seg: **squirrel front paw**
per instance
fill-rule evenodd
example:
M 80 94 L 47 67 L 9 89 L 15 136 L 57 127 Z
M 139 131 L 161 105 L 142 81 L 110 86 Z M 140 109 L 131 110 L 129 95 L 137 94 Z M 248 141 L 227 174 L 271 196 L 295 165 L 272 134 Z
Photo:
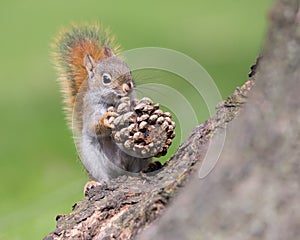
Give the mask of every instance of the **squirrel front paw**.
M 114 129 L 114 125 L 113 123 L 114 119 L 119 115 L 117 113 L 112 111 L 108 111 L 102 116 L 100 118 L 97 124 L 96 123 L 96 128 L 95 130 L 97 135 L 101 135 L 109 133 L 112 130 L 110 129 Z

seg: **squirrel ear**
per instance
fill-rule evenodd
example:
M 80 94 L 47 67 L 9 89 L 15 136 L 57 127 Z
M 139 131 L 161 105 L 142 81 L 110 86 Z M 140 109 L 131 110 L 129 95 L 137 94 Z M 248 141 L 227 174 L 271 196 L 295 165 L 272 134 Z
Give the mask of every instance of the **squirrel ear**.
M 112 51 L 110 47 L 106 46 L 104 48 L 104 53 L 106 57 L 112 57 L 116 55 L 112 52 Z
M 89 75 L 89 76 L 93 75 L 93 71 L 96 65 L 95 61 L 94 60 L 90 54 L 87 54 L 84 58 L 84 63 L 87 71 Z

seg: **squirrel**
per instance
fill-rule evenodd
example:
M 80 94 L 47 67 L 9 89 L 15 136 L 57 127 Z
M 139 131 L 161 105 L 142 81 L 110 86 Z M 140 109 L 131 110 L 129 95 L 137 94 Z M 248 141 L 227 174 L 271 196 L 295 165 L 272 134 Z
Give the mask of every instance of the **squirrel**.
M 79 152 L 79 156 L 85 168 L 92 179 L 98 182 L 103 181 L 133 172 L 138 172 L 145 168 L 151 160 L 151 158 L 140 158 L 129 155 L 122 151 L 113 140 L 111 134 L 112 124 L 107 120 L 116 113 L 107 110 L 111 106 L 115 106 L 122 97 L 129 97 L 133 102 L 134 94 L 134 82 L 130 69 L 121 58 L 117 56 L 119 50 L 119 46 L 115 44 L 114 38 L 108 31 L 97 25 L 85 25 L 79 26 L 73 25 L 68 29 L 63 29 L 58 35 L 54 44 L 54 60 L 58 73 L 58 80 L 61 86 L 68 123 L 74 133 Z

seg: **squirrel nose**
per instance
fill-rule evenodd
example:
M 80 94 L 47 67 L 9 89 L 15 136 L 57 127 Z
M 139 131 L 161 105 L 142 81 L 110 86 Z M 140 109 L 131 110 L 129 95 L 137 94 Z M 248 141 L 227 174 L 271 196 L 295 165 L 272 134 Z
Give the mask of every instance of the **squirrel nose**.
M 122 90 L 125 94 L 126 93 L 130 90 L 130 86 L 126 83 L 125 82 L 122 86 Z
M 130 91 L 133 87 L 133 86 L 132 82 L 127 82 L 129 83 L 124 83 L 122 86 L 122 91 L 126 93 Z
M 130 90 L 131 89 L 133 88 L 133 84 L 132 81 L 128 82 L 127 84 Z

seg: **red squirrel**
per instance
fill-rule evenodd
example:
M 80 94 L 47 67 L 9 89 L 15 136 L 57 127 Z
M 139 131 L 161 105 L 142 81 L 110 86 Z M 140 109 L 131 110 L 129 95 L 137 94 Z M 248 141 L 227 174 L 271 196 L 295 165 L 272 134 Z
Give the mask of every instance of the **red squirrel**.
M 92 179 L 96 181 L 106 180 L 131 172 L 138 172 L 145 168 L 152 158 L 139 158 L 127 154 L 117 147 L 111 136 L 111 131 L 112 127 L 108 120 L 114 113 L 107 110 L 111 106 L 115 106 L 121 97 L 128 97 L 133 100 L 134 94 L 134 84 L 131 72 L 127 65 L 117 56 L 119 47 L 115 44 L 114 39 L 107 31 L 100 26 L 94 25 L 85 25 L 81 26 L 73 26 L 69 29 L 62 30 L 58 36 L 54 44 L 54 60 L 58 73 L 58 79 L 60 83 L 64 100 L 68 122 L 74 133 L 79 151 L 80 158 L 85 168 Z

